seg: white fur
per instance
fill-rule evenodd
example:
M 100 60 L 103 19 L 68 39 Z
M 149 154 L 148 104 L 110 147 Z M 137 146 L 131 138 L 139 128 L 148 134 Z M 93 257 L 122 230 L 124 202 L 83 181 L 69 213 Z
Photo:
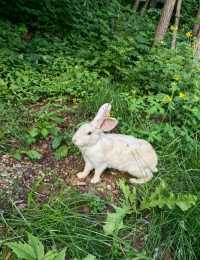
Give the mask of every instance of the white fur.
M 81 126 L 74 135 L 72 139 L 73 143 L 78 146 L 83 156 L 85 163 L 84 171 L 77 174 L 78 178 L 84 178 L 88 176 L 90 172 L 94 169 L 95 171 L 94 177 L 92 178 L 91 183 L 99 183 L 101 175 L 106 168 L 111 168 L 127 172 L 134 177 L 130 179 L 130 183 L 143 183 L 149 181 L 153 176 L 153 172 L 157 172 L 157 156 L 151 145 L 147 141 L 130 136 L 119 134 L 108 134 L 103 131 L 108 131 L 114 128 L 117 123 L 116 119 L 108 117 L 108 114 L 111 108 L 111 104 L 104 104 L 99 110 L 94 120 Z

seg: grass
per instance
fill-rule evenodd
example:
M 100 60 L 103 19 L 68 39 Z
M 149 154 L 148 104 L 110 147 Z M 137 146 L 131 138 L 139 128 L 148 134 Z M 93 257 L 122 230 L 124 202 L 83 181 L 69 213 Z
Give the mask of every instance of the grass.
M 32 202 L 30 206 L 27 209 L 21 210 L 16 207 L 14 203 L 12 203 L 12 211 L 5 212 L 1 220 L 6 226 L 8 239 L 4 236 L 4 241 L 12 240 L 15 237 L 21 237 L 25 230 L 37 235 L 40 239 L 44 241 L 47 247 L 57 247 L 61 248 L 67 246 L 67 256 L 71 258 L 76 257 L 80 258 L 90 253 L 100 257 L 102 257 L 102 253 L 108 257 L 113 255 L 110 251 L 112 247 L 112 239 L 102 233 L 102 223 L 106 213 L 96 213 L 85 214 L 83 213 L 84 207 L 89 207 L 90 210 L 96 210 L 90 208 L 94 200 L 96 201 L 95 197 L 91 195 L 90 196 L 82 195 L 69 189 L 67 189 L 60 193 L 56 198 L 52 198 L 46 203 L 42 205 Z M 100 201 L 99 207 L 103 207 Z M 103 205 L 105 208 L 105 204 L 103 201 Z

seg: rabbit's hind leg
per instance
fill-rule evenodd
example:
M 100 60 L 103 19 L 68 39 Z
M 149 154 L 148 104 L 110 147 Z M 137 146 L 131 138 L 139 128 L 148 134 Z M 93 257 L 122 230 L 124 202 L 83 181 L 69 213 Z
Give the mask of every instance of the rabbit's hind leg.
M 130 175 L 136 176 L 139 178 L 130 178 L 129 181 L 131 184 L 135 184 L 134 183 L 138 184 L 142 184 L 151 180 L 153 176 L 152 172 L 150 171 L 152 170 L 146 169 L 145 171 L 145 175 L 144 173 L 142 177 L 141 174 L 139 177 L 139 174 L 134 174 L 134 173 Z

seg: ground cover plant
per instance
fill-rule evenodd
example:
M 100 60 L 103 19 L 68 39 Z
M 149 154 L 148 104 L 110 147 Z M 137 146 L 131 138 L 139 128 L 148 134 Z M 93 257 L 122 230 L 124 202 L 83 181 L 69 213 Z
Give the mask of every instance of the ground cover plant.
M 164 38 L 152 48 L 163 2 L 158 1 L 155 7 L 151 1 L 151 8 L 144 10 L 143 0 L 138 7 L 133 10 L 131 1 L 51 1 L 1 1 L 0 8 L 0 258 L 4 260 L 13 259 L 162 259 L 199 259 L 200 221 L 200 147 L 199 136 L 200 114 L 200 62 L 197 54 L 198 36 L 192 30 L 193 23 L 199 25 L 199 20 L 195 17 L 199 7 L 198 1 L 182 1 L 182 14 L 179 28 L 174 27 L 174 15 Z M 74 132 L 81 123 L 93 118 L 98 108 L 105 102 L 112 102 L 112 115 L 120 121 L 116 132 L 143 138 L 152 143 L 159 156 L 158 172 L 150 182 L 140 186 L 129 185 L 126 174 L 108 170 L 103 174 L 101 183 L 94 185 L 90 183 L 90 176 L 85 180 L 78 180 L 75 174 L 83 168 L 81 154 L 71 141 Z M 171 48 L 171 40 L 176 30 L 176 48 Z

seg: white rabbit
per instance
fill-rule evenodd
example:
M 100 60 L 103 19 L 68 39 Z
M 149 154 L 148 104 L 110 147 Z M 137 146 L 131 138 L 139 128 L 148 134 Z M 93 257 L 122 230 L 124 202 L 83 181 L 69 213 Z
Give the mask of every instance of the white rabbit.
M 78 178 L 86 178 L 93 169 L 96 171 L 90 183 L 99 183 L 101 175 L 106 168 L 111 168 L 126 172 L 135 177 L 130 179 L 130 183 L 144 183 L 148 181 L 153 177 L 152 173 L 157 171 L 156 164 L 157 166 L 157 156 L 151 145 L 147 141 L 126 135 L 118 134 L 113 134 L 103 133 L 110 131 L 115 128 L 118 123 L 118 121 L 114 118 L 109 117 L 109 113 L 111 109 L 111 104 L 107 103 L 102 105 L 92 122 L 83 124 L 76 132 L 71 140 L 80 150 L 83 156 L 85 163 L 84 171 L 77 174 Z

